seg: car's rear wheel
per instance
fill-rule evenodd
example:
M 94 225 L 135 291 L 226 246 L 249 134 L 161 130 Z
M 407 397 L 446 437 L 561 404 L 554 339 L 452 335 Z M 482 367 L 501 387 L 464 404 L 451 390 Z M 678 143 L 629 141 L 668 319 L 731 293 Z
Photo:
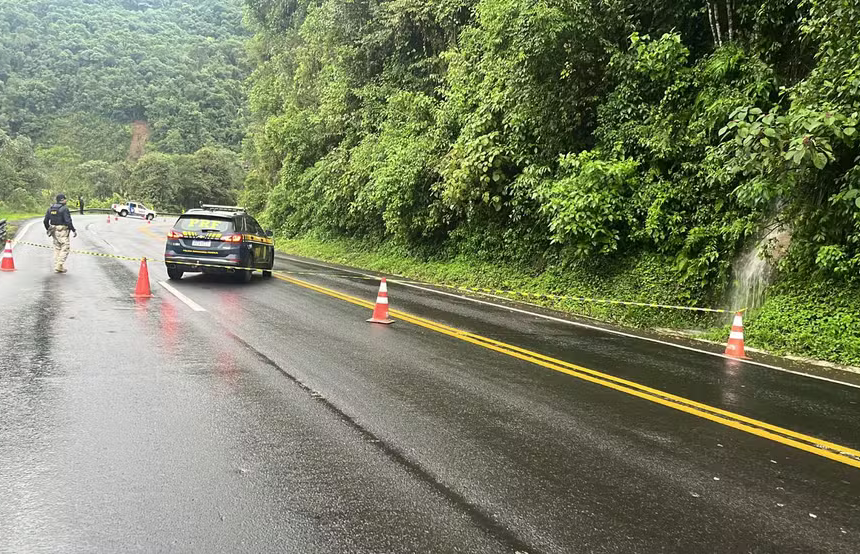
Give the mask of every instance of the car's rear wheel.
M 127 217 L 129 212 L 127 210 L 123 210 L 120 212 L 120 216 L 125 217 Z
M 151 221 L 152 220 L 154 219 L 154 215 L 152 214 L 147 214 L 146 217 L 146 219 Z
M 271 249 L 267 258 L 267 268 L 263 270 L 262 274 L 264 278 L 269 279 L 273 276 L 274 258 L 274 249 Z
M 174 267 L 168 267 L 167 270 L 168 276 L 170 280 L 179 280 L 182 278 L 184 271 L 181 269 Z
M 235 280 L 240 283 L 247 283 L 251 281 L 253 270 L 249 269 L 243 269 L 241 270 L 236 270 L 235 275 Z M 253 268 L 255 263 L 253 257 L 248 256 L 250 257 L 244 260 L 243 266 L 249 268 Z

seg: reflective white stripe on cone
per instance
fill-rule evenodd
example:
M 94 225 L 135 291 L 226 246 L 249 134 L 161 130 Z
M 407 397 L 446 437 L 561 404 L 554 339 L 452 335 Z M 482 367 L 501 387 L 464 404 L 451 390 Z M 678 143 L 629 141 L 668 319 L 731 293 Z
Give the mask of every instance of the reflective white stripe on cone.
M 382 278 L 381 280 L 378 294 L 373 314 L 371 318 L 367 320 L 368 322 L 384 324 L 390 324 L 394 321 L 388 318 L 388 307 L 389 303 L 388 299 L 386 278 Z
M 745 354 L 742 315 L 739 311 L 734 317 L 734 319 L 725 353 L 725 355 L 736 358 L 744 359 L 747 358 Z
M 6 240 L 6 244 L 2 258 L 2 262 L 0 262 L 0 271 L 10 272 L 15 270 L 15 268 L 12 250 L 11 241 Z

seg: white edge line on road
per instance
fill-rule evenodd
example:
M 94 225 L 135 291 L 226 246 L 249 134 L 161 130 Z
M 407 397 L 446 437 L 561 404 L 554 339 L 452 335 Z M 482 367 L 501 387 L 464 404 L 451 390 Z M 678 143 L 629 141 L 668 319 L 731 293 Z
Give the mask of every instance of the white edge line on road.
M 751 360 L 734 358 L 723 354 L 653 338 L 560 318 L 478 299 L 403 282 L 389 278 L 389 282 L 416 289 L 465 300 L 480 304 L 501 308 L 506 310 L 583 328 L 650 342 L 717 357 L 733 361 L 757 366 L 809 378 L 860 389 L 860 385 L 826 377 L 805 373 Z M 297 263 L 301 263 L 352 273 L 366 277 L 379 278 L 379 276 L 353 270 L 333 267 L 328 265 L 280 255 L 280 257 Z
M 16 233 L 16 237 L 11 241 L 13 246 L 17 243 L 19 239 L 23 238 L 25 234 L 29 231 L 32 226 L 39 222 L 38 218 L 34 220 L 24 226 L 24 227 L 20 232 Z
M 205 309 L 182 293 L 177 290 L 173 287 L 167 283 L 163 281 L 159 281 L 159 285 L 160 285 L 189 307 L 196 312 L 204 312 L 207 310 Z

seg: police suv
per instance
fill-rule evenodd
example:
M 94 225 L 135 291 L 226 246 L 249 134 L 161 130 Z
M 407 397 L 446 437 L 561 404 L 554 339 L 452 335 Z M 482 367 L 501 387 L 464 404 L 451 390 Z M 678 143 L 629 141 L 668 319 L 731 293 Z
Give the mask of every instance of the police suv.
M 265 279 L 271 277 L 274 263 L 274 244 L 271 231 L 264 231 L 257 221 L 242 207 L 210 205 L 203 204 L 200 209 L 191 209 L 182 214 L 167 235 L 165 261 L 168 275 L 171 280 L 181 279 L 184 273 L 232 273 L 240 282 L 249 282 L 254 270 L 261 270 Z

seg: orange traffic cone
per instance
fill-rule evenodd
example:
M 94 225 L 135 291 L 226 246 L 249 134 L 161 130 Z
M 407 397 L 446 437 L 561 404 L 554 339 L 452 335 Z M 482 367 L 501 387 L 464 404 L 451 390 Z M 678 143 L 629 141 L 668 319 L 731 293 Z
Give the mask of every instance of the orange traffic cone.
M 142 258 L 141 262 L 137 284 L 135 291 L 131 296 L 135 298 L 149 298 L 153 297 L 151 291 L 146 258 Z
M 742 317 L 742 312 L 737 312 L 734 319 L 725 353 L 725 355 L 735 358 L 745 359 L 744 341 Z
M 107 224 L 110 224 L 111 222 L 111 218 L 109 214 L 107 217 Z
M 386 278 L 382 278 L 380 284 L 377 298 L 373 314 L 371 318 L 367 320 L 368 322 L 384 324 L 392 324 L 394 321 L 388 318 L 388 309 L 389 303 L 388 299 Z
M 14 260 L 13 259 L 11 241 L 7 240 L 4 252 L 3 251 L 2 262 L 0 262 L 0 271 L 10 272 L 15 270 Z

